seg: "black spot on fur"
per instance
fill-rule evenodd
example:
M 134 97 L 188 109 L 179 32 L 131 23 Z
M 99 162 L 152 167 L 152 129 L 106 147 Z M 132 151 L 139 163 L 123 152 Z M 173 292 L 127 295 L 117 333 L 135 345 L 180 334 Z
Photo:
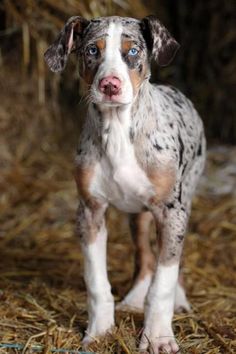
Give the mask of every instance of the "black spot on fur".
M 174 104 L 180 108 L 182 108 L 182 106 L 180 102 L 175 99 L 174 102 Z
M 178 111 L 178 114 L 181 122 L 184 127 L 186 128 L 186 124 L 185 124 L 182 113 Z
M 184 175 L 186 168 L 188 164 L 187 162 L 186 162 L 183 167 L 182 172 L 182 177 Z
M 166 206 L 168 209 L 173 209 L 174 207 L 174 203 L 167 203 Z
M 182 184 L 180 184 L 179 187 L 179 191 L 178 200 L 181 205 L 182 201 Z
M 134 140 L 134 133 L 133 129 L 130 129 L 129 132 L 129 137 L 131 142 L 135 141 Z
M 125 33 L 122 33 L 122 37 L 129 38 L 131 38 L 131 36 Z
M 171 123 L 169 124 L 170 128 L 173 128 L 173 123 Z
M 178 242 L 181 243 L 183 241 L 184 237 L 184 235 L 182 234 L 178 235 L 177 236 Z
M 95 23 L 99 23 L 103 20 L 97 19 L 92 19 L 91 22 Z
M 174 87 L 172 86 L 170 87 L 174 93 L 178 93 L 178 90 Z
M 154 145 L 153 143 L 153 147 L 159 151 L 163 150 L 163 149 L 156 141 Z
M 93 105 L 93 109 L 95 110 L 101 120 L 101 112 L 98 107 L 95 103 L 91 104 Z
M 197 152 L 197 156 L 201 156 L 202 154 L 202 146 L 200 142 Z
M 179 149 L 179 167 L 182 165 L 183 159 L 184 145 L 182 139 L 180 135 L 180 133 L 178 133 Z

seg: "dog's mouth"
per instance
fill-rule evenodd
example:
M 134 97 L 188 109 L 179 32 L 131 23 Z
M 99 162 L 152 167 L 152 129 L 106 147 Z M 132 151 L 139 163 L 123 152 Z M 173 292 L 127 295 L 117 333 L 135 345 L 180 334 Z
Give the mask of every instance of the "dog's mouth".
M 123 106 L 131 103 L 130 102 L 130 101 L 125 100 L 120 97 L 116 95 L 114 96 L 104 96 L 100 102 L 100 104 L 102 104 L 108 106 Z
M 118 93 L 114 94 L 110 93 L 112 94 L 103 94 L 102 98 L 103 102 L 107 102 L 112 103 L 112 102 L 116 103 L 120 102 L 121 98 L 121 89 Z
M 130 103 L 130 101 L 128 102 L 122 95 L 121 89 L 119 93 L 119 94 L 112 95 L 99 93 L 101 94 L 97 95 L 96 94 L 93 98 L 93 102 L 95 103 L 104 105 L 109 106 L 120 106 L 125 105 Z

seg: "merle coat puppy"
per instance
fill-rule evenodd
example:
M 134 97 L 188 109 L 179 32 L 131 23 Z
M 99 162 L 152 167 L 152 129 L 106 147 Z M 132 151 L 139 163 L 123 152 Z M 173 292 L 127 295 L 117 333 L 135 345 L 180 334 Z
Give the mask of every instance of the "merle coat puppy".
M 107 274 L 106 257 L 107 234 L 104 217 L 105 212 L 109 204 L 129 214 L 131 230 L 136 247 L 136 264 L 135 279 L 133 287 L 118 307 L 144 310 L 145 315 L 144 328 L 140 344 L 140 350 L 149 350 L 156 354 L 162 349 L 170 353 L 176 353 L 179 349 L 172 330 L 172 320 L 174 309 L 190 309 L 179 276 L 179 267 L 184 238 L 191 207 L 191 200 L 205 161 L 205 141 L 202 122 L 191 102 L 175 88 L 150 83 L 150 61 L 155 60 L 161 67 L 169 64 L 179 46 L 167 30 L 155 16 L 149 16 L 141 20 L 131 18 L 111 17 L 98 18 L 88 21 L 81 17 L 76 16 L 69 19 L 56 40 L 45 53 L 45 58 L 51 70 L 55 72 L 62 71 L 65 67 L 69 54 L 74 51 L 78 57 L 80 77 L 87 83 L 89 102 L 87 115 L 82 131 L 76 159 L 76 180 L 80 196 L 77 217 L 77 228 L 81 242 L 85 265 L 84 275 L 88 293 L 88 310 L 89 320 L 84 343 L 89 343 L 97 336 L 103 335 L 114 326 L 114 302 Z M 157 260 L 153 255 L 149 243 L 149 224 L 153 217 L 156 225 L 159 250 Z

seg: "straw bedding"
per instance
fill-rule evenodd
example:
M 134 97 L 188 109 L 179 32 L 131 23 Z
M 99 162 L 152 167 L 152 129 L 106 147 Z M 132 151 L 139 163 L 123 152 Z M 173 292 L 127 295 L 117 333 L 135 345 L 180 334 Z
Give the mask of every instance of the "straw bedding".
M 25 344 L 24 352 L 33 353 L 32 347 L 39 345 L 43 353 L 51 353 L 52 348 L 66 348 L 72 350 L 79 350 L 83 331 L 86 327 L 86 294 L 82 274 L 82 257 L 74 231 L 75 213 L 77 202 L 76 188 L 73 179 L 73 161 L 74 137 L 69 135 L 58 138 L 58 126 L 63 125 L 49 106 L 40 106 L 34 98 L 34 80 L 24 86 L 22 78 L 5 72 L 5 77 L 1 76 L 1 83 L 0 98 L 1 102 L 0 115 L 1 133 L 0 218 L 0 343 Z M 184 268 L 185 282 L 189 299 L 192 305 L 192 313 L 179 314 L 174 317 L 174 328 L 182 353 L 201 354 L 235 353 L 236 349 L 236 295 L 235 291 L 236 281 L 235 269 L 236 265 L 236 213 L 235 180 L 235 150 L 229 148 L 210 151 L 207 173 L 197 196 L 194 201 L 192 214 L 184 252 Z M 108 255 L 108 269 L 115 299 L 119 300 L 129 288 L 133 269 L 132 246 L 125 216 L 118 214 L 112 209 L 108 216 L 109 238 Z M 109 336 L 96 342 L 90 349 L 98 353 L 137 353 L 138 338 L 142 328 L 143 314 L 117 313 L 117 327 Z M 0 353 L 17 353 L 23 350 L 2 348 Z M 227 171 L 227 177 L 220 171 Z M 225 184 L 229 188 L 221 189 Z

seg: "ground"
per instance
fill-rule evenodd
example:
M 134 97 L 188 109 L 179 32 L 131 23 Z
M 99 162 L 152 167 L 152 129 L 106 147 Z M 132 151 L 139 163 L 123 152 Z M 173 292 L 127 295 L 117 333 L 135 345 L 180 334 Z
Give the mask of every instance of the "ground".
M 82 259 L 78 241 L 75 235 L 75 214 L 77 203 L 77 195 L 73 175 L 73 152 L 75 148 L 74 139 L 69 143 L 70 135 L 60 137 L 60 124 L 64 124 L 56 115 L 52 105 L 38 105 L 34 90 L 35 82 L 24 84 L 25 77 L 10 75 L 6 81 L 6 75 L 1 77 L 0 108 L 1 149 L 0 204 L 1 216 L 0 247 L 0 343 L 25 346 L 26 351 L 38 344 L 44 353 L 50 353 L 52 348 L 65 348 L 79 351 L 83 332 L 86 327 L 86 294 L 82 274 Z M 236 295 L 235 291 L 236 281 L 235 269 L 236 265 L 236 192 L 235 163 L 236 149 L 231 147 L 210 149 L 208 167 L 193 205 L 193 209 L 184 251 L 184 275 L 188 298 L 192 306 L 192 313 L 179 314 L 174 316 L 174 329 L 182 353 L 191 354 L 203 354 L 234 353 L 236 349 Z M 108 217 L 109 236 L 108 259 L 108 269 L 115 299 L 119 301 L 129 288 L 133 269 L 132 245 L 125 216 L 110 210 Z M 136 353 L 143 318 L 141 314 L 120 313 L 117 316 L 117 327 L 110 336 L 100 340 L 90 348 L 97 353 Z M 1 348 L 0 353 L 17 353 L 23 350 Z

